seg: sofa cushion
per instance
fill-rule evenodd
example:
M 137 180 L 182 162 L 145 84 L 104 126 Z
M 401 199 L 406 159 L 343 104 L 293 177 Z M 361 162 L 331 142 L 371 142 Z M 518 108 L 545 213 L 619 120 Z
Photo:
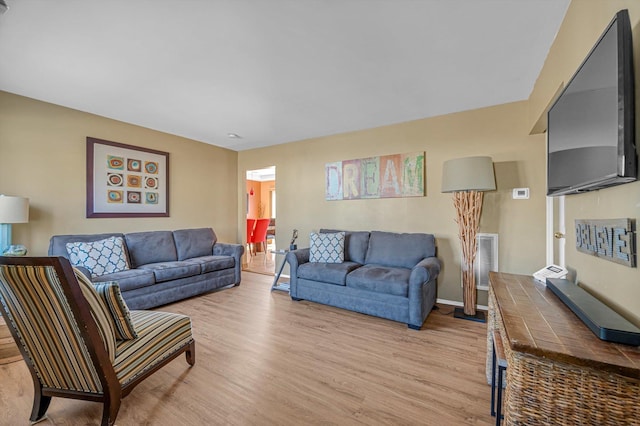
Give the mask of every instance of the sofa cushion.
M 137 334 L 131 320 L 130 312 L 125 302 L 122 297 L 119 286 L 115 281 L 93 284 L 96 291 L 102 299 L 109 309 L 111 316 L 112 323 L 117 339 L 124 340 L 137 338 Z
M 230 256 L 215 256 L 211 255 L 209 256 L 204 256 L 185 260 L 184 263 L 195 264 L 200 265 L 201 269 L 201 273 L 206 273 L 221 270 L 227 269 L 235 267 L 235 259 Z
M 345 236 L 344 251 L 345 251 L 344 258 L 345 261 L 352 261 L 360 264 L 364 264 L 368 247 L 370 235 L 370 232 L 366 231 L 345 231 L 326 229 L 321 229 L 319 233 L 328 233 L 345 232 Z
M 149 270 L 153 272 L 156 282 L 162 282 L 198 275 L 201 273 L 201 266 L 197 264 L 191 263 L 184 261 L 175 261 L 171 262 L 164 262 L 142 265 L 139 269 Z
M 129 253 L 132 267 L 137 268 L 143 265 L 162 262 L 168 262 L 178 260 L 172 231 L 150 231 L 148 232 L 141 232 L 125 234 L 125 239 Z
M 310 262 L 335 263 L 342 263 L 344 260 L 344 248 L 345 232 L 330 233 L 316 233 L 312 232 L 310 235 Z
M 96 277 L 121 271 L 128 270 L 129 267 L 122 237 L 113 237 L 91 242 L 72 242 L 66 243 L 66 246 L 71 264 L 75 266 L 81 266 L 89 270 L 91 277 Z
M 189 229 L 173 231 L 173 235 L 177 252 L 178 260 L 183 260 L 203 256 L 207 256 L 212 255 L 214 245 L 217 239 L 214 231 L 210 228 L 201 228 L 197 229 Z
M 367 264 L 351 272 L 346 278 L 346 283 L 347 287 L 375 292 L 408 297 L 409 281 L 411 270 L 404 268 L 389 267 L 378 265 Z
M 344 262 L 342 263 L 304 263 L 299 266 L 297 270 L 297 277 L 299 278 L 345 286 L 347 274 L 361 266 L 361 265 L 354 262 Z
M 388 232 L 372 231 L 369 241 L 369 245 L 366 257 L 366 264 L 372 264 L 395 267 L 411 268 L 424 258 L 435 256 L 435 239 L 432 234 L 416 233 L 405 233 L 401 234 Z
M 152 271 L 141 269 L 131 269 L 94 278 L 93 283 L 113 281 L 117 281 L 121 291 L 128 291 L 148 286 L 155 284 L 155 277 Z

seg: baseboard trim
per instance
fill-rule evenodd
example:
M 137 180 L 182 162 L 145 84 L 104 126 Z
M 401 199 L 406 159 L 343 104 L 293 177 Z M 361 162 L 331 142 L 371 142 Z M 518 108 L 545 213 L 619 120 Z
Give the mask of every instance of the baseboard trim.
M 438 298 L 435 303 L 450 305 L 460 307 L 465 305 L 462 302 L 443 299 Z M 488 306 L 482 305 L 476 305 L 476 309 L 488 311 Z

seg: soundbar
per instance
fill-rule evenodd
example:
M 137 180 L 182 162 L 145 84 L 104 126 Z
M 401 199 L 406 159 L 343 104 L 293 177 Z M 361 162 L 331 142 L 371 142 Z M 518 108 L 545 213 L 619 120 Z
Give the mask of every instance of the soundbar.
M 602 340 L 636 346 L 640 346 L 640 329 L 582 288 L 570 281 L 563 279 L 557 279 L 547 278 L 546 283 L 547 287 L 579 317 L 597 337 Z

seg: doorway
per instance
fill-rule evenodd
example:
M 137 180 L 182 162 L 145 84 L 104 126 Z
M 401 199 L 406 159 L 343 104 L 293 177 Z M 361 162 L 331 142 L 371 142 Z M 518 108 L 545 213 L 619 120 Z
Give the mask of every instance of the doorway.
M 246 228 L 245 239 L 246 245 L 244 270 L 269 275 L 274 275 L 275 265 L 276 234 L 276 170 L 275 165 L 260 169 L 246 171 Z

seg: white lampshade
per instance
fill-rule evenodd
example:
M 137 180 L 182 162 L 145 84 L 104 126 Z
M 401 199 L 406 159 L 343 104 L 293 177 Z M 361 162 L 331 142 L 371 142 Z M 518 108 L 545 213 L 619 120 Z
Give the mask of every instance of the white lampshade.
M 495 178 L 492 158 L 487 156 L 476 156 L 454 159 L 445 161 L 443 165 L 442 186 L 441 192 L 480 191 L 488 191 L 496 189 Z
M 29 219 L 29 199 L 24 197 L 20 197 L 0 195 L 0 223 L 8 224 L 17 223 L 27 223 Z

